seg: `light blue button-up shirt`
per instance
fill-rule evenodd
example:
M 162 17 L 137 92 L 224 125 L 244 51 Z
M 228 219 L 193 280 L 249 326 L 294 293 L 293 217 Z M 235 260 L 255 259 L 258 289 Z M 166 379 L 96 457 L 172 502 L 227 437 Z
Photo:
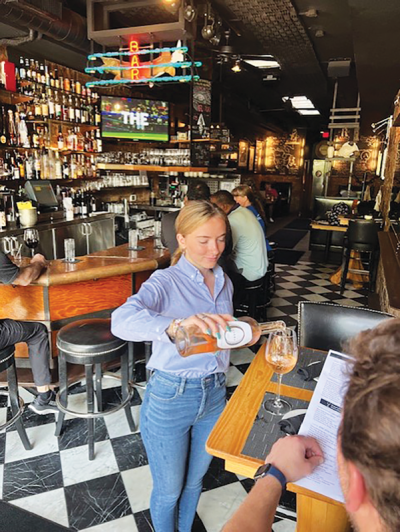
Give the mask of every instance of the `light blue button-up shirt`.
M 135 295 L 128 298 L 127 302 L 112 313 L 112 331 L 114 335 L 125 340 L 138 342 L 145 341 L 153 341 L 152 354 L 147 368 L 169 372 L 187 378 L 199 378 L 214 373 L 228 371 L 230 351 L 223 351 L 194 355 L 185 358 L 180 356 L 173 343 L 165 332 L 173 319 L 186 318 L 199 313 L 232 314 L 233 310 L 232 300 L 233 288 L 230 280 L 218 265 L 213 268 L 215 278 L 214 297 L 210 292 L 200 271 L 183 256 L 175 265 L 163 270 L 156 270 Z

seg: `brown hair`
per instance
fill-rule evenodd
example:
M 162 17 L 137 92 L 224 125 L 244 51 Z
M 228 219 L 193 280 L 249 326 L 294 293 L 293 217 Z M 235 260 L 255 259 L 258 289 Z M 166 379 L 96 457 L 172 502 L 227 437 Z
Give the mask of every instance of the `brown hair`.
M 395 532 L 400 531 L 400 357 L 400 319 L 387 319 L 375 328 L 362 332 L 349 343 L 349 351 L 355 358 L 352 369 L 349 386 L 344 403 L 343 420 L 341 428 L 341 447 L 344 458 L 354 463 L 363 475 L 370 498 L 388 531 Z
M 228 221 L 224 212 L 216 205 L 207 201 L 192 201 L 182 208 L 175 222 L 175 226 L 176 234 L 180 234 L 186 236 L 191 233 L 199 227 L 207 222 L 214 217 L 219 217 L 225 222 L 225 226 L 228 227 Z M 183 251 L 179 246 L 171 258 L 171 266 L 177 263 L 181 256 Z
M 232 196 L 238 195 L 242 197 L 247 197 L 252 206 L 256 209 L 258 213 L 264 222 L 266 229 L 267 225 L 264 210 L 262 204 L 260 200 L 253 191 L 249 185 L 239 185 L 232 190 Z

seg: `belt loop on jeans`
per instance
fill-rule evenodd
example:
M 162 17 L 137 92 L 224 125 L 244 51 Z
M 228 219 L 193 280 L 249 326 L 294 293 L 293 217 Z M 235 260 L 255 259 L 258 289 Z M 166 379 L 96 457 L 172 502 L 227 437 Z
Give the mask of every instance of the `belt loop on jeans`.
M 179 384 L 178 394 L 181 395 L 183 394 L 185 389 L 186 383 L 186 378 L 184 378 L 182 377 Z

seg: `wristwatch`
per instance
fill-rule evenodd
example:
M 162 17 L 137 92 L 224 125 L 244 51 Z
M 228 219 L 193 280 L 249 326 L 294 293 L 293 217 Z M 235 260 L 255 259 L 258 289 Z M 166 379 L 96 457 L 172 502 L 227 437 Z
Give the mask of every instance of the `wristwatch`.
M 283 490 L 285 490 L 287 481 L 285 475 L 278 469 L 271 464 L 267 463 L 259 467 L 254 476 L 254 480 L 258 480 L 265 477 L 265 476 L 270 475 L 274 477 L 279 481 L 281 485 Z

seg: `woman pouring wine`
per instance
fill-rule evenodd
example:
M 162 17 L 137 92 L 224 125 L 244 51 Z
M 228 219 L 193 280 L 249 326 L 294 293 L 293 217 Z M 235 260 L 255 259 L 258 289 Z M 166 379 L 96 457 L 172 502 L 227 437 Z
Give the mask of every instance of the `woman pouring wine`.
M 219 338 L 222 330 L 229 330 L 228 322 L 232 320 L 232 283 L 217 263 L 224 249 L 228 221 L 225 214 L 216 206 L 206 201 L 193 201 L 182 209 L 176 221 L 176 231 L 179 248 L 174 254 L 169 268 L 156 271 L 127 302 L 112 313 L 112 332 L 127 341 L 153 341 L 153 352 L 147 367 L 154 371 L 147 387 L 141 410 L 141 433 L 148 457 L 153 480 L 150 508 L 154 529 L 158 532 L 173 532 L 176 528 L 181 532 L 190 532 L 201 492 L 203 478 L 212 459 L 205 449 L 205 443 L 225 404 L 225 377 L 229 364 L 230 350 L 221 351 L 217 354 L 210 352 L 184 358 L 179 355 L 174 343 L 175 335 L 179 327 L 197 326 L 205 333 Z

